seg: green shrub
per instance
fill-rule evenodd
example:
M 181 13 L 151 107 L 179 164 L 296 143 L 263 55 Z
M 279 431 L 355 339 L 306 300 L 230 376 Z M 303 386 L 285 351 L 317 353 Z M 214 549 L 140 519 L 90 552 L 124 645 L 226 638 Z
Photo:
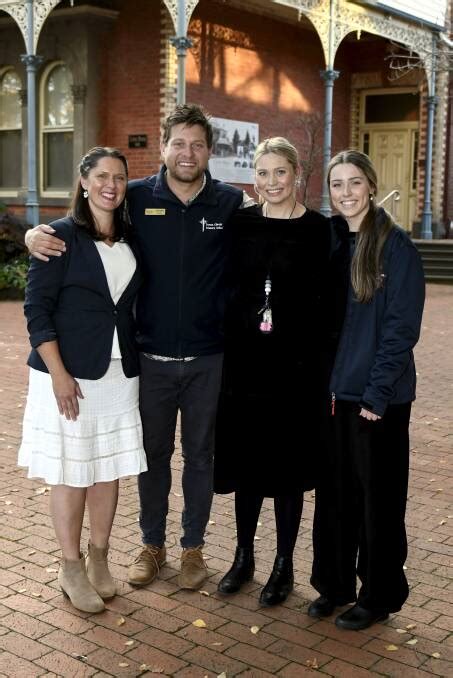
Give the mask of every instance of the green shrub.
M 9 261 L 8 263 L 0 264 L 0 290 L 5 290 L 11 288 L 21 292 L 25 290 L 28 267 L 28 257 L 22 256 Z
M 0 299 L 14 299 L 23 298 L 26 284 L 26 278 L 28 266 L 28 254 L 24 244 L 24 235 L 27 228 L 26 222 L 10 212 L 0 203 Z

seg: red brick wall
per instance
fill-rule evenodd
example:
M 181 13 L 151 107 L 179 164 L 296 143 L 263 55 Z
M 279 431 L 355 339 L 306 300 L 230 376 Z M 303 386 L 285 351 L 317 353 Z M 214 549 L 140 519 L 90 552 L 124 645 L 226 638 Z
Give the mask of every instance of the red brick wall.
M 99 114 L 102 120 L 101 129 L 102 136 L 101 143 L 119 147 L 128 156 L 131 178 L 140 177 L 154 173 L 159 163 L 160 65 L 160 3 L 147 0 L 136 0 L 132 2 L 124 2 L 118 18 L 101 51 L 101 63 L 99 85 L 102 92 Z M 128 138 L 129 134 L 147 134 L 149 147 L 141 149 L 128 149 Z
M 325 67 L 320 41 L 315 33 L 300 26 L 293 26 L 209 0 L 201 0 L 194 13 L 188 31 L 194 43 L 187 60 L 187 101 L 202 103 L 213 116 L 259 123 L 260 139 L 276 135 L 287 136 L 298 148 L 302 156 L 306 142 L 301 113 L 324 113 L 324 84 L 318 72 Z M 348 110 L 348 80 L 340 77 L 335 86 L 335 135 L 341 146 L 347 142 L 349 121 Z M 317 173 L 310 186 L 313 207 L 318 205 L 321 186 L 320 171 L 322 159 L 319 155 Z M 319 148 L 322 148 L 322 126 L 319 138 Z

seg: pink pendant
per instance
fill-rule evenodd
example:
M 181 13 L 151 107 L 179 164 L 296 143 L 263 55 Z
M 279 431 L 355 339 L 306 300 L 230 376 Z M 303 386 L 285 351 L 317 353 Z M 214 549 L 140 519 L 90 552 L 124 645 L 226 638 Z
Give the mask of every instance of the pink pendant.
M 269 307 L 264 310 L 263 315 L 263 319 L 260 323 L 259 329 L 263 333 L 267 334 L 272 332 L 273 328 L 272 316 L 272 312 Z
M 271 333 L 273 328 L 273 327 L 272 323 L 268 322 L 262 321 L 259 328 L 262 333 Z

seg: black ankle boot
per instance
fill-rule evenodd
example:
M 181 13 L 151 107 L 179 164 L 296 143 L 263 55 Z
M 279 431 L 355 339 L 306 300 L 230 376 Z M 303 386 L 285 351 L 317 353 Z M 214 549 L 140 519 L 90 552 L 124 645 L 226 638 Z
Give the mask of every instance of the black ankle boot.
M 332 615 L 336 607 L 336 603 L 330 598 L 321 594 L 315 601 L 311 602 L 309 606 L 307 611 L 309 616 L 316 618 L 323 618 Z
M 234 560 L 230 569 L 219 582 L 218 587 L 218 592 L 225 594 L 233 593 L 239 591 L 242 585 L 253 578 L 255 567 L 253 548 L 237 547 Z
M 269 579 L 261 593 L 259 601 L 261 606 L 271 606 L 279 604 L 285 601 L 289 594 L 293 589 L 294 584 L 293 567 L 292 558 L 284 556 L 277 555 L 274 564 L 272 572 Z

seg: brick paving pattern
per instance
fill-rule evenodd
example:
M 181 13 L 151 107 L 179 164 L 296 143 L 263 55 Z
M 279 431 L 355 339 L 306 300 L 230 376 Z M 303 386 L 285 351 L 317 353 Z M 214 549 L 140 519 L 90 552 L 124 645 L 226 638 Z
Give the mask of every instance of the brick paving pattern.
M 27 378 L 26 358 L 28 345 L 20 302 L 0 302 L 0 600 L 0 677 L 31 678 L 35 676 L 66 677 L 163 675 L 190 678 L 218 676 L 260 678 L 275 675 L 288 678 L 319 674 L 349 678 L 377 675 L 399 677 L 453 676 L 453 287 L 430 285 L 421 341 L 416 351 L 420 392 L 412 413 L 411 474 L 407 523 L 410 546 L 406 572 L 412 589 L 408 603 L 386 623 L 361 632 L 345 632 L 336 628 L 332 619 L 317 621 L 305 615 L 307 605 L 316 595 L 308 583 L 311 561 L 310 533 L 314 498 L 308 493 L 295 561 L 296 591 L 282 607 L 260 609 L 257 596 L 270 571 L 275 554 L 275 539 L 271 501 L 265 502 L 256 538 L 257 568 L 255 579 L 238 594 L 224 599 L 216 593 L 216 583 L 232 561 L 235 544 L 234 510 L 231 497 L 215 497 L 205 548 L 210 575 L 203 592 L 180 591 L 177 582 L 179 559 L 179 524 L 182 505 L 180 453 L 176 450 L 168 526 L 168 561 L 159 579 L 145 589 L 134 589 L 126 583 L 127 566 L 140 548 L 135 478 L 121 482 L 120 499 L 111 541 L 112 570 L 119 583 L 119 595 L 107 604 L 107 611 L 97 616 L 75 611 L 62 595 L 56 581 L 59 554 L 48 512 L 48 490 L 42 482 L 26 479 L 24 470 L 16 467 Z M 199 629 L 192 623 L 201 618 L 207 626 Z

